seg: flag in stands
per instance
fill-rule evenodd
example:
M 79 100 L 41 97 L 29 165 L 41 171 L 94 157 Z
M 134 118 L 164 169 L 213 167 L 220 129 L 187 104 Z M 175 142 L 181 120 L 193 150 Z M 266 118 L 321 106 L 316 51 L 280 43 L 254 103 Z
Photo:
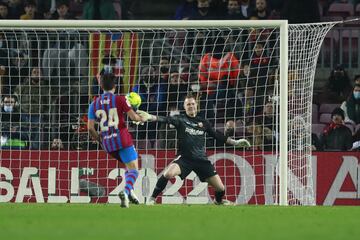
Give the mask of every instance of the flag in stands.
M 137 77 L 139 57 L 138 46 L 138 38 L 137 33 L 124 32 L 110 33 L 105 33 L 95 32 L 90 34 L 89 38 L 90 48 L 89 46 L 90 60 L 90 75 L 89 83 L 92 84 L 92 79 L 96 76 L 99 81 L 99 75 L 104 66 L 102 61 L 105 56 L 109 56 L 116 59 L 116 63 L 113 70 L 115 75 L 120 77 L 122 80 L 120 88 L 123 93 L 128 93 L 136 83 Z

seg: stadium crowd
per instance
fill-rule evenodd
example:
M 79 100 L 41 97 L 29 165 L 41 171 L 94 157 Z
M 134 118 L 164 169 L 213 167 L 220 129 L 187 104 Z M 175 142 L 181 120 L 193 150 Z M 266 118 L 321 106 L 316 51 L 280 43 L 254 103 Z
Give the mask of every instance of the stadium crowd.
M 100 93 L 99 78 L 103 73 L 112 73 L 119 77 L 118 92 L 122 92 L 121 86 L 123 75 L 122 60 L 110 55 L 102 57 L 102 68 L 97 76 L 91 76 L 91 82 L 85 77 L 89 71 L 80 61 L 78 67 L 71 66 L 71 61 L 79 50 L 89 48 L 88 38 L 76 33 L 60 32 L 57 39 L 46 38 L 46 42 L 37 43 L 39 33 L 31 32 L 26 35 L 0 31 L 0 38 L 1 148 L 40 149 L 97 149 L 97 144 L 90 141 L 86 127 L 87 120 L 86 115 L 89 98 Z M 256 41 L 248 57 L 243 57 L 233 52 L 229 46 L 234 43 L 237 32 L 228 34 L 229 38 L 221 37 L 215 39 L 206 37 L 204 32 L 198 31 L 192 42 L 179 43 L 186 46 L 185 55 L 194 53 L 195 63 L 185 59 L 178 60 L 167 53 L 140 67 L 137 82 L 131 90 L 139 93 L 143 101 L 140 109 L 159 115 L 175 115 L 182 111 L 182 100 L 189 91 L 195 92 L 199 98 L 201 114 L 212 122 L 218 131 L 222 131 L 228 136 L 246 136 L 253 144 L 255 150 L 272 150 L 278 140 L 279 125 L 274 115 L 274 85 L 277 77 L 278 57 L 268 55 L 269 51 L 274 45 L 273 41 Z M 344 66 L 339 64 L 331 71 L 327 87 L 314 105 L 313 120 L 312 150 L 360 150 L 360 74 L 350 79 Z M 308 22 L 318 22 L 332 15 L 333 3 L 351 4 L 353 8 L 353 16 L 360 13 L 360 5 L 358 0 L 319 1 L 307 0 L 297 1 L 275 0 L 186 0 L 177 7 L 173 18 L 177 20 L 244 20 L 289 19 L 291 23 Z M 142 1 L 80 0 L 23 1 L 17 0 L 1 0 L 0 5 L 0 19 L 36 19 L 85 19 L 89 20 L 136 19 L 135 8 Z M 132 128 L 139 145 L 145 142 L 146 148 L 175 148 L 176 144 L 175 130 L 169 125 L 152 122 L 144 125 Z M 251 31 L 241 34 L 261 40 L 261 33 Z M 231 69 L 213 73 L 209 72 L 210 68 Z M 289 97 L 296 97 L 296 89 L 289 89 Z M 221 147 L 208 140 L 207 147 Z M 68 61 L 54 62 L 55 55 Z M 297 72 L 289 72 L 289 79 L 296 76 Z M 331 103 L 328 109 L 324 107 L 327 103 Z M 213 46 L 208 49 L 202 46 Z

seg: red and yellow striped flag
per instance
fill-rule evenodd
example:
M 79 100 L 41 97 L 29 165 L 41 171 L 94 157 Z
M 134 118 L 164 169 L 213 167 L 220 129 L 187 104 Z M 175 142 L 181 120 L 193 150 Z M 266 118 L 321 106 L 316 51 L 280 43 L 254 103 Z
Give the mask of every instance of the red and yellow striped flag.
M 115 75 L 122 75 L 121 91 L 125 94 L 129 92 L 137 82 L 138 65 L 139 61 L 138 38 L 138 34 L 129 32 L 117 33 L 104 33 L 96 32 L 90 34 L 89 39 L 90 46 L 89 47 L 90 58 L 89 63 L 89 86 L 93 85 L 92 84 L 92 79 L 98 76 L 103 67 L 102 59 L 106 56 L 111 56 L 117 59 L 121 59 L 122 67 L 120 66 L 115 67 Z

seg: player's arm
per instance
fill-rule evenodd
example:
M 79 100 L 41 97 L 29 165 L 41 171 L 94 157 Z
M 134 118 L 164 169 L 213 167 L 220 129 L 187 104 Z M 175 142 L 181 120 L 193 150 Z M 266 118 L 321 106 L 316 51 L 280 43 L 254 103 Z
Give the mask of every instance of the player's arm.
M 132 109 L 130 109 L 127 113 L 128 116 L 132 121 L 137 122 L 146 122 L 146 120 L 138 114 Z
M 95 128 L 95 122 L 96 118 L 94 108 L 94 102 L 92 102 L 89 108 L 88 113 L 88 125 L 87 123 L 88 130 L 90 134 L 94 141 L 101 143 L 101 138 L 96 129 Z
M 175 127 L 179 125 L 179 120 L 177 116 L 158 116 L 150 114 L 144 111 L 138 110 L 137 113 L 146 121 L 154 122 L 155 121 L 163 123 L 170 124 L 174 125 Z
M 230 137 L 228 137 L 221 133 L 215 130 L 207 120 L 205 123 L 205 127 L 208 134 L 215 139 L 217 140 L 215 141 L 219 141 L 222 143 L 237 147 L 250 147 L 251 145 L 248 140 L 244 139 L 240 139 L 236 140 Z
M 95 125 L 95 120 L 90 120 L 89 118 L 88 123 L 88 130 L 90 134 L 94 141 L 96 141 L 100 143 L 101 143 L 101 138 L 97 131 L 96 132 Z

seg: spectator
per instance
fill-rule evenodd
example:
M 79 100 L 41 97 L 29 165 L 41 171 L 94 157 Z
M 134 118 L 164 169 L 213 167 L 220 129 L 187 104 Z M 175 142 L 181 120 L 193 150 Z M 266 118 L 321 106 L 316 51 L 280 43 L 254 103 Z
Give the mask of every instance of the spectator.
M 139 109 L 149 112 L 151 114 L 163 115 L 165 112 L 166 89 L 166 85 L 160 81 L 160 76 L 156 74 L 156 69 L 151 66 L 142 68 L 140 77 L 139 84 L 134 87 L 133 91 L 138 93 L 142 99 L 142 103 Z M 138 126 L 139 132 L 138 138 L 143 139 L 147 137 L 153 145 L 155 142 L 157 131 L 157 122 L 149 122 L 142 126 Z
M 138 93 L 142 100 L 142 104 L 140 107 L 141 110 L 147 111 L 151 113 L 157 114 L 159 111 L 164 110 L 164 103 L 166 95 L 166 91 L 165 84 L 160 82 L 158 77 L 156 73 L 156 69 L 151 66 L 142 68 L 139 84 L 134 87 L 133 91 Z
M 255 88 L 253 87 L 248 87 L 247 89 L 246 87 L 245 93 L 243 97 L 241 97 L 241 106 L 243 111 L 242 112 L 242 116 L 245 117 L 245 121 L 244 122 L 248 124 L 248 123 L 252 122 L 254 117 L 255 117 L 256 109 L 255 92 Z
M 196 14 L 197 8 L 197 1 L 195 0 L 184 0 L 182 4 L 181 5 L 177 7 L 175 15 L 175 20 L 187 20 L 191 18 Z
M 42 19 L 43 17 L 39 12 L 38 14 L 37 9 L 36 2 L 34 1 L 28 0 L 30 1 L 26 1 L 24 5 L 25 14 L 21 15 L 20 18 L 22 20 L 27 20 Z
M 342 103 L 341 107 L 344 111 L 345 115 L 345 122 L 349 122 L 355 124 L 360 124 L 360 84 L 356 84 L 353 89 L 352 93 L 350 95 L 347 100 Z
M 344 123 L 344 112 L 341 108 L 337 108 L 332 111 L 331 117 L 331 122 L 325 127 L 320 139 L 322 146 L 324 150 L 332 150 L 345 151 L 351 149 L 352 145 L 352 134 L 349 128 L 346 127 Z
M 267 1 L 265 0 L 256 0 L 256 6 L 252 14 L 251 15 L 251 19 L 261 20 L 265 20 L 269 19 L 270 13 L 267 6 Z
M 51 149 L 54 150 L 62 150 L 66 149 L 64 147 L 64 145 L 61 139 L 56 139 L 58 138 L 54 139 L 53 140 L 51 144 Z
M 28 66 L 28 57 L 24 52 L 12 49 L 9 50 L 11 51 L 4 51 L 4 56 L 9 56 L 9 59 L 0 58 L 0 65 L 3 67 L 0 67 L 4 73 L 2 79 L 3 89 L 2 89 L 4 94 L 13 94 L 15 90 L 15 89 L 19 84 L 21 81 L 23 76 L 27 76 L 29 71 Z
M 162 81 L 164 83 L 168 82 L 170 65 L 170 57 L 166 55 L 165 56 L 161 56 L 159 63 L 160 77 L 160 81 Z
M 24 8 L 23 4 L 21 0 L 9 0 L 8 3 L 8 10 L 9 14 L 8 15 L 10 19 L 20 19 L 20 17 L 24 10 Z
M 242 16 L 241 19 L 245 19 L 246 20 L 250 18 L 250 15 L 252 11 L 252 7 L 250 5 L 250 0 L 240 0 L 240 12 Z
M 55 20 L 63 20 L 74 19 L 74 18 L 69 11 L 69 2 L 64 0 L 60 1 L 59 0 L 56 4 L 56 11 L 53 13 L 51 18 Z
M 41 73 L 39 67 L 34 67 L 31 72 L 31 77 L 21 84 L 14 90 L 16 94 L 19 99 L 21 111 L 21 121 L 29 124 L 28 131 L 30 132 L 31 148 L 34 149 L 39 149 L 40 145 L 40 125 L 42 122 L 42 114 L 47 111 L 47 105 L 48 87 L 44 86 L 41 80 Z
M 82 18 L 86 20 L 114 20 L 118 17 L 116 17 L 116 12 L 115 12 L 112 0 L 100 0 L 102 1 L 96 0 L 84 0 L 83 13 L 83 14 Z
M 187 86 L 186 82 L 181 78 L 181 74 L 177 71 L 172 71 L 171 75 L 170 73 L 170 78 L 168 86 L 167 97 L 167 104 L 174 106 L 180 107 L 179 105 L 180 103 L 184 98 L 187 94 L 188 87 Z
M 330 76 L 328 80 L 328 87 L 330 91 L 328 98 L 337 98 L 340 100 L 344 100 L 344 98 L 348 95 L 349 91 L 351 88 L 350 80 L 346 71 L 342 65 L 338 64 L 335 69 L 331 70 Z
M 9 19 L 8 5 L 6 3 L 2 2 L 0 2 L 0 19 Z
M 191 19 L 189 20 L 211 20 L 218 19 L 218 17 L 210 6 L 210 1 L 208 0 L 197 0 L 197 10 L 193 16 L 189 18 Z
M 227 12 L 225 16 L 225 19 L 228 20 L 236 20 L 245 19 L 243 15 L 241 13 L 240 6 L 238 0 L 229 0 L 227 6 Z
M 251 68 L 254 75 L 257 76 L 256 83 L 255 83 L 257 87 L 256 90 L 256 96 L 260 97 L 260 98 L 268 95 L 268 92 L 272 90 L 269 86 L 273 86 L 271 77 L 274 75 L 275 64 L 273 59 L 267 56 L 264 44 L 267 44 L 262 42 L 257 42 L 254 47 L 254 54 L 250 63 L 250 68 Z M 264 102 L 260 99 L 258 99 L 259 102 Z
M 273 136 L 271 131 L 267 128 L 262 127 L 261 125 L 257 125 L 253 122 L 248 126 L 246 128 L 246 132 L 247 138 L 249 141 L 254 150 L 259 150 L 270 151 L 275 145 L 273 142 Z
M 26 134 L 20 130 L 20 116 L 18 106 L 18 102 L 16 96 L 12 95 L 5 95 L 0 102 L 1 108 L 0 114 L 1 118 L 0 127 L 0 138 L 1 136 L 0 147 L 1 149 L 5 149 L 9 148 L 14 149 L 26 149 L 28 145 L 28 139 Z

